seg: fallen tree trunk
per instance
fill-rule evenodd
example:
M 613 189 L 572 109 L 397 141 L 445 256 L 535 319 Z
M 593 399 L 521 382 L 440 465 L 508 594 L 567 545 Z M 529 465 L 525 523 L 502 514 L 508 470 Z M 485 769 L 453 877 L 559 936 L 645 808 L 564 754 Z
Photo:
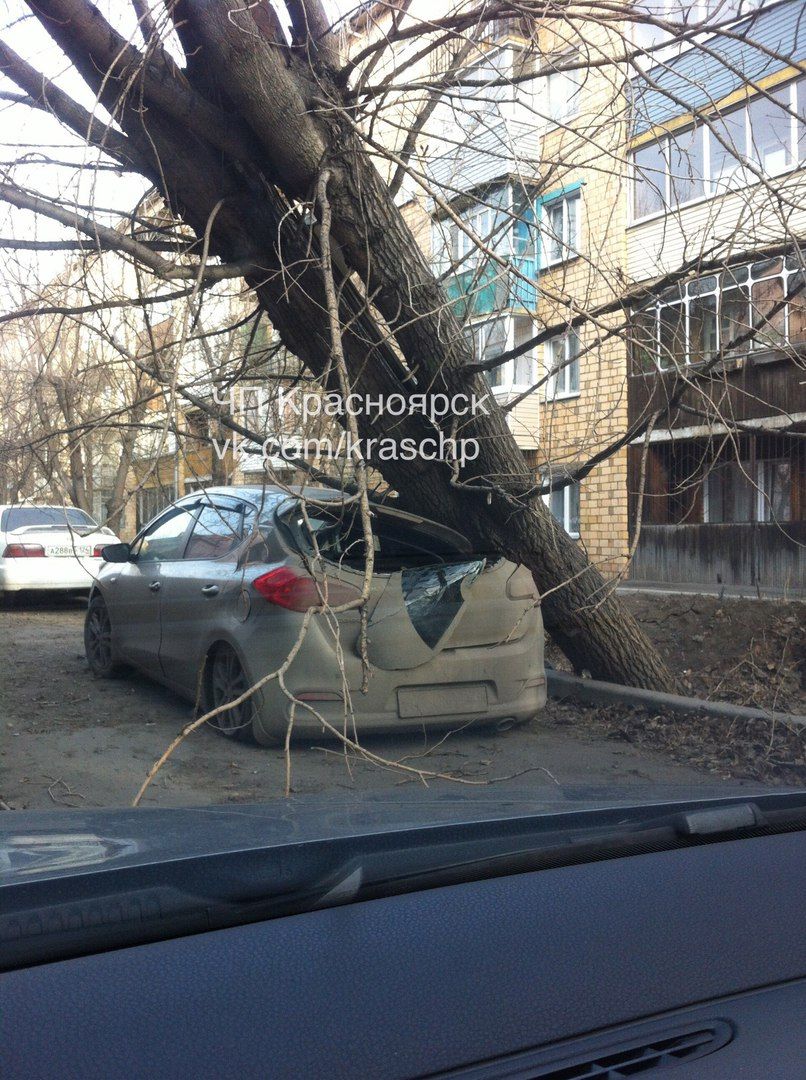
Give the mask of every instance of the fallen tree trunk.
M 284 342 L 317 376 L 328 382 L 331 349 L 317 235 L 305 221 L 298 202 L 313 203 L 313 191 L 324 169 L 328 171 L 346 364 L 354 392 L 371 399 L 441 394 L 486 397 L 489 388 L 481 375 L 469 372 L 470 350 L 451 307 L 348 118 L 343 97 L 328 67 L 313 69 L 307 50 L 292 51 L 279 42 L 267 8 L 244 5 L 237 0 L 179 0 L 172 11 L 189 66 L 178 74 L 155 52 L 147 60 L 110 28 L 87 0 L 37 0 L 32 9 L 127 135 L 130 143 L 122 149 L 158 187 L 175 213 L 225 262 L 252 262 L 247 279 Z M 465 532 L 480 550 L 497 550 L 530 568 L 541 593 L 545 625 L 577 670 L 586 669 L 596 678 L 667 691 L 674 681 L 644 634 L 574 541 L 559 527 L 535 490 L 535 481 L 492 395 L 484 409 L 463 417 L 430 418 L 422 413 L 359 415 L 361 436 L 421 440 L 441 436 L 477 441 L 481 453 L 469 463 L 370 459 L 407 506 Z

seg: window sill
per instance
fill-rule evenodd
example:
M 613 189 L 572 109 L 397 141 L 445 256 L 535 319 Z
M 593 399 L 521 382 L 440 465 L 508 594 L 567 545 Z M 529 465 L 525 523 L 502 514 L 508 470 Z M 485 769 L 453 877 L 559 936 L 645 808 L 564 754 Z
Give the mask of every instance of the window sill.
M 582 257 L 581 252 L 575 251 L 566 258 L 557 260 L 550 262 L 541 262 L 540 266 L 536 268 L 538 274 L 547 273 L 559 267 L 567 266 L 569 264 Z M 641 222 L 642 224 L 645 219 L 642 219 Z
M 562 393 L 558 393 L 545 399 L 545 405 L 551 405 L 560 402 L 566 402 L 575 400 L 581 397 L 581 391 L 572 391 L 574 392 Z
M 708 370 L 709 375 L 729 374 L 749 367 L 771 365 L 777 363 L 790 363 L 806 355 L 806 344 L 798 342 L 774 348 L 767 347 L 730 357 L 725 357 L 714 364 L 713 361 L 680 362 L 679 366 L 656 367 L 651 370 L 630 373 L 630 378 L 639 378 L 674 377 L 676 373 L 683 374 L 700 371 L 709 365 Z
M 510 395 L 518 395 L 523 393 L 528 390 L 532 389 L 533 384 L 507 384 L 490 388 L 492 392 L 496 397 L 504 397 Z

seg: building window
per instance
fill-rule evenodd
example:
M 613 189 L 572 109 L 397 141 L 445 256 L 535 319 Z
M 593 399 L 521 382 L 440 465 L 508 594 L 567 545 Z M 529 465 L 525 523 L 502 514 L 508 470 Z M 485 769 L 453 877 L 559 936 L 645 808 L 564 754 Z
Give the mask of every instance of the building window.
M 491 245 L 495 239 L 493 235 L 494 221 L 494 212 L 491 207 L 479 205 L 471 208 L 464 213 L 462 217 L 471 235 L 453 224 L 456 238 L 455 247 L 451 252 L 452 259 L 455 253 L 455 261 L 460 262 L 470 257 L 478 258 L 483 255 L 479 247 L 479 242 L 486 247 Z
M 660 212 L 666 203 L 667 164 L 666 159 L 666 143 L 663 141 L 650 143 L 635 151 L 632 157 L 633 167 L 633 216 L 635 220 Z
M 198 491 L 203 490 L 211 484 L 211 476 L 196 476 L 184 480 L 183 485 L 185 495 Z
M 536 243 L 537 235 L 535 227 L 534 195 L 527 190 L 517 187 L 514 192 L 513 203 L 513 222 L 511 247 L 512 253 L 516 258 L 526 260 L 534 260 L 536 253 Z
M 252 431 L 263 433 L 266 429 L 268 417 L 268 397 L 265 385 L 254 385 L 241 387 L 240 401 L 242 420 L 245 426 Z
M 580 194 L 577 190 L 567 194 L 558 196 L 542 204 L 540 225 L 542 241 L 542 262 L 545 267 L 576 257 L 579 249 L 579 220 Z
M 579 114 L 583 68 L 568 70 L 561 69 L 579 63 L 579 59 L 573 52 L 555 58 L 554 62 L 550 65 L 546 79 L 546 114 L 548 119 L 556 123 L 565 121 Z M 562 70 L 551 70 L 555 65 Z
M 137 511 L 136 518 L 138 531 L 147 523 L 176 499 L 176 488 L 172 485 L 164 485 L 160 487 L 142 488 L 137 493 Z
M 631 6 L 636 15 L 645 15 L 667 22 L 684 26 L 693 26 L 705 22 L 713 15 L 716 23 L 722 25 L 729 19 L 739 17 L 759 6 L 764 0 L 633 0 Z M 672 33 L 652 23 L 636 21 L 633 35 L 636 45 L 642 49 L 650 49 L 675 39 Z
M 662 370 L 711 362 L 720 352 L 728 359 L 760 351 L 803 344 L 806 339 L 806 289 L 803 271 L 797 257 L 766 259 L 693 280 L 663 293 L 655 304 L 634 314 L 632 318 L 632 350 L 634 371 Z
M 714 118 L 704 137 L 708 144 L 709 168 L 708 180 L 710 193 L 717 194 L 736 186 L 741 182 L 743 166 L 741 159 L 747 156 L 746 122 L 747 112 L 746 108 L 739 108 L 725 113 Z
M 470 269 L 489 258 L 479 245 L 503 254 L 509 254 L 514 242 L 512 237 L 513 213 L 507 208 L 511 206 L 510 189 L 505 186 L 490 192 L 486 197 L 484 204 L 476 203 L 459 212 L 458 216 L 469 231 L 465 231 L 454 219 L 445 218 L 432 222 L 432 263 L 439 274 L 454 270 Z M 520 232 L 525 241 L 528 237 L 528 223 L 524 222 Z
M 513 95 L 511 81 L 513 70 L 512 51 L 506 47 L 489 52 L 481 61 L 463 70 L 461 78 L 467 81 L 448 95 L 455 123 L 460 130 L 468 135 L 480 128 L 484 130 L 504 116 L 509 102 Z
M 570 482 L 563 487 L 552 491 L 543 497 L 556 520 L 572 538 L 578 538 L 580 534 L 580 482 Z
M 549 375 L 546 385 L 546 399 L 550 401 L 578 394 L 580 385 L 580 370 L 579 357 L 580 345 L 578 335 L 572 331 L 549 340 L 545 346 L 545 367 Z
M 105 524 L 109 516 L 107 508 L 114 496 L 114 489 L 110 487 L 99 488 L 97 487 L 93 489 L 92 508 L 92 516 L 97 523 L 101 525 Z
M 484 204 L 476 203 L 458 212 L 458 216 L 467 227 L 468 233 L 454 219 L 442 218 L 432 222 L 431 247 L 431 263 L 438 274 L 458 273 L 475 271 L 479 277 L 486 267 L 500 272 L 488 255 L 479 245 L 503 258 L 516 258 L 520 269 L 532 272 L 529 263 L 536 257 L 535 192 L 519 184 L 501 186 L 486 193 Z
M 465 329 L 465 334 L 472 348 L 475 362 L 491 360 L 505 352 L 507 348 L 508 332 L 507 321 L 504 317 L 487 321 L 470 326 Z M 500 387 L 505 384 L 505 372 L 506 364 L 493 368 L 485 373 L 489 385 L 493 388 Z
M 511 362 L 511 368 L 508 372 L 513 387 L 520 389 L 525 389 L 534 385 L 537 380 L 537 369 L 535 351 L 534 347 L 516 357 Z M 514 348 L 518 348 L 535 336 L 535 325 L 532 319 L 526 316 L 515 316 L 513 320 L 514 328 Z
M 703 520 L 708 523 L 785 522 L 791 521 L 791 461 L 784 459 L 764 459 L 753 464 L 746 460 L 725 461 L 712 466 L 706 475 L 703 488 Z
M 759 175 L 776 175 L 806 159 L 806 78 L 801 78 L 783 87 L 752 97 L 748 103 L 715 116 L 706 124 L 695 125 L 638 148 L 632 155 L 632 218 L 636 220 L 692 202 L 706 195 L 713 196 L 757 180 Z
M 186 414 L 185 418 L 187 433 L 189 437 L 198 441 L 205 441 L 209 438 L 210 426 L 208 413 L 200 412 L 192 412 Z
M 695 126 L 681 133 L 675 139 L 670 139 L 668 144 L 670 196 L 674 205 L 686 203 L 701 197 L 704 193 L 704 135 L 702 126 Z
M 491 360 L 509 350 L 523 345 L 535 335 L 535 324 L 529 316 L 505 316 L 473 324 L 465 328 L 465 334 L 473 350 L 474 361 Z M 529 349 L 520 355 L 486 372 L 486 377 L 492 389 L 519 390 L 527 389 L 535 384 L 537 376 L 534 349 Z

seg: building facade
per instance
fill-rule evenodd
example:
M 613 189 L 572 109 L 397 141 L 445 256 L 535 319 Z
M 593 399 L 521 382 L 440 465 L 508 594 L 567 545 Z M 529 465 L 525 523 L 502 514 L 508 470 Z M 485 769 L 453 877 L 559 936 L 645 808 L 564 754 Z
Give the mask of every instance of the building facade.
M 616 439 L 627 425 L 626 336 L 619 306 L 593 321 L 577 317 L 583 312 L 610 307 L 623 289 L 627 187 L 624 157 L 627 135 L 626 69 L 617 63 L 591 64 L 591 57 L 617 58 L 623 50 L 621 27 L 598 23 L 550 21 L 538 27 L 533 19 L 506 19 L 488 23 L 459 52 L 464 63 L 457 69 L 457 50 L 437 49 L 411 70 L 433 83 L 458 72 L 457 84 L 439 95 L 398 196 L 403 213 L 445 287 L 449 303 L 462 324 L 476 360 L 485 362 L 492 392 L 507 414 L 510 430 L 536 477 L 547 489 L 545 499 L 568 532 L 580 540 L 593 562 L 606 572 L 625 572 L 628 545 L 626 449 L 611 455 L 580 482 L 569 482 L 577 470 Z M 417 119 L 417 98 L 388 106 L 397 121 L 386 120 L 391 148 L 398 151 L 402 133 Z M 393 13 L 379 5 L 370 33 L 384 34 Z M 407 56 L 396 51 L 388 63 L 405 67 Z M 414 4 L 409 8 L 412 20 L 429 17 Z M 379 155 L 379 168 L 389 168 Z
M 633 81 L 632 184 L 626 249 L 628 275 L 635 283 L 657 285 L 653 299 L 633 309 L 633 343 L 628 392 L 630 424 L 649 420 L 661 406 L 668 411 L 629 450 L 630 526 L 636 550 L 630 573 L 635 581 L 753 587 L 797 593 L 806 587 L 806 294 L 802 245 L 806 232 L 806 30 L 799 0 L 770 4 L 708 41 L 707 48 L 682 51 Z

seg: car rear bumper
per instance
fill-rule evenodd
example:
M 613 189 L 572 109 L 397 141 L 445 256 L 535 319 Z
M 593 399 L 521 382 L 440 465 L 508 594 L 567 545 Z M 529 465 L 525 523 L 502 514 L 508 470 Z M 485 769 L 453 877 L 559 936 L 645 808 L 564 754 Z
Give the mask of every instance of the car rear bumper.
M 387 734 L 429 730 L 451 730 L 493 726 L 510 721 L 514 724 L 520 724 L 532 718 L 544 707 L 546 699 L 545 679 L 525 689 L 515 700 L 496 703 L 482 712 L 460 713 L 401 717 L 396 709 L 377 712 L 359 711 L 361 705 L 355 706 L 355 716 L 345 716 L 343 704 L 335 702 L 310 702 L 316 710 L 337 732 L 344 732 L 351 738 L 356 731 L 361 734 Z M 298 705 L 291 734 L 298 739 L 337 737 L 317 717 Z M 261 709 L 260 726 L 272 743 L 285 734 L 289 718 L 285 717 L 279 726 Z
M 88 590 L 92 585 L 104 563 L 102 559 L 88 558 L 80 560 L 68 557 L 46 557 L 37 558 L 0 558 L 0 591 L 13 592 L 28 590 L 55 591 Z
M 384 671 L 373 667 L 366 696 L 359 691 L 360 679 L 353 681 L 352 710 L 345 710 L 344 701 L 309 697 L 312 688 L 295 685 L 293 664 L 285 679 L 289 690 L 306 701 L 294 707 L 293 735 L 300 738 L 333 736 L 319 717 L 340 731 L 380 734 L 415 730 L 494 725 L 508 719 L 518 724 L 533 717 L 546 703 L 546 681 L 543 660 L 543 631 L 506 645 L 453 649 L 447 679 L 442 655 L 438 682 L 429 682 L 431 664 L 404 671 Z M 287 732 L 292 705 L 276 683 L 270 683 L 261 690 L 255 735 L 272 743 Z

